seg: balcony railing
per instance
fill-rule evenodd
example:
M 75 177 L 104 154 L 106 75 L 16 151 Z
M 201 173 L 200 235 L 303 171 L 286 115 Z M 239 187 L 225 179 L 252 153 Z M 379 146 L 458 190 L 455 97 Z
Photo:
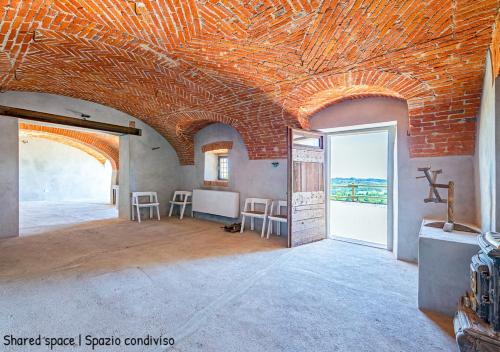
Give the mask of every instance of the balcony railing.
M 375 204 L 380 204 L 387 205 L 387 185 L 369 184 L 352 184 L 331 184 L 331 190 L 330 199 L 335 201 L 352 202 Z

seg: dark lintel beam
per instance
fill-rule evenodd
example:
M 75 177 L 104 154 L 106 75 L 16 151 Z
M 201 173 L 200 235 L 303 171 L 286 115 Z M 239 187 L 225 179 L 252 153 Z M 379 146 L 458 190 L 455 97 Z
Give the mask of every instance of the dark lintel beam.
M 8 116 L 18 118 L 40 122 L 50 123 L 83 128 L 102 131 L 115 133 L 141 136 L 142 132 L 141 129 L 94 121 L 85 120 L 76 118 L 45 113 L 11 107 L 0 105 L 0 115 Z

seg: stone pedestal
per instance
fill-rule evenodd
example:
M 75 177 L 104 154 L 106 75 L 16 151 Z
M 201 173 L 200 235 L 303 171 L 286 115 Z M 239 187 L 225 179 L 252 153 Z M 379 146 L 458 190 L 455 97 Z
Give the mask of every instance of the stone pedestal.
M 461 302 L 454 319 L 454 327 L 457 343 L 461 352 L 500 352 L 500 333 L 495 333 L 487 323 L 479 319 L 475 312 L 465 306 L 461 300 Z
M 456 306 L 460 299 L 470 287 L 470 267 L 471 258 L 480 250 L 477 241 L 477 235 L 458 231 L 450 232 L 445 232 L 441 229 L 424 226 L 432 220 L 424 220 L 420 231 L 419 242 L 418 293 L 418 308 L 440 313 L 452 317 L 456 311 Z

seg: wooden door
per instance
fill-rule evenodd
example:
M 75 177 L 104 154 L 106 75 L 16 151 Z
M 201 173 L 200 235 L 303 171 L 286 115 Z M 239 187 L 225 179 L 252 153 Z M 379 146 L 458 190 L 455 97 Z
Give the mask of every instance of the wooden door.
M 292 247 L 324 239 L 326 238 L 326 206 L 325 183 L 325 136 L 320 133 L 289 128 L 288 135 L 288 246 Z

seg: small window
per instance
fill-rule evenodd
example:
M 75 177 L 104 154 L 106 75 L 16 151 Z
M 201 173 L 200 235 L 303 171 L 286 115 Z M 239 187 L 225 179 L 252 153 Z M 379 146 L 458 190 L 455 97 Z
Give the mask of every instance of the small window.
M 204 177 L 204 184 L 207 185 L 227 186 L 229 181 L 229 149 L 219 149 L 205 152 Z
M 226 155 L 221 155 L 223 156 L 218 156 L 218 179 L 221 180 L 228 180 L 229 176 L 229 165 L 228 156 Z
M 322 137 L 320 136 L 313 135 L 306 132 L 293 132 L 293 143 L 295 146 L 299 146 L 313 148 L 322 148 Z

